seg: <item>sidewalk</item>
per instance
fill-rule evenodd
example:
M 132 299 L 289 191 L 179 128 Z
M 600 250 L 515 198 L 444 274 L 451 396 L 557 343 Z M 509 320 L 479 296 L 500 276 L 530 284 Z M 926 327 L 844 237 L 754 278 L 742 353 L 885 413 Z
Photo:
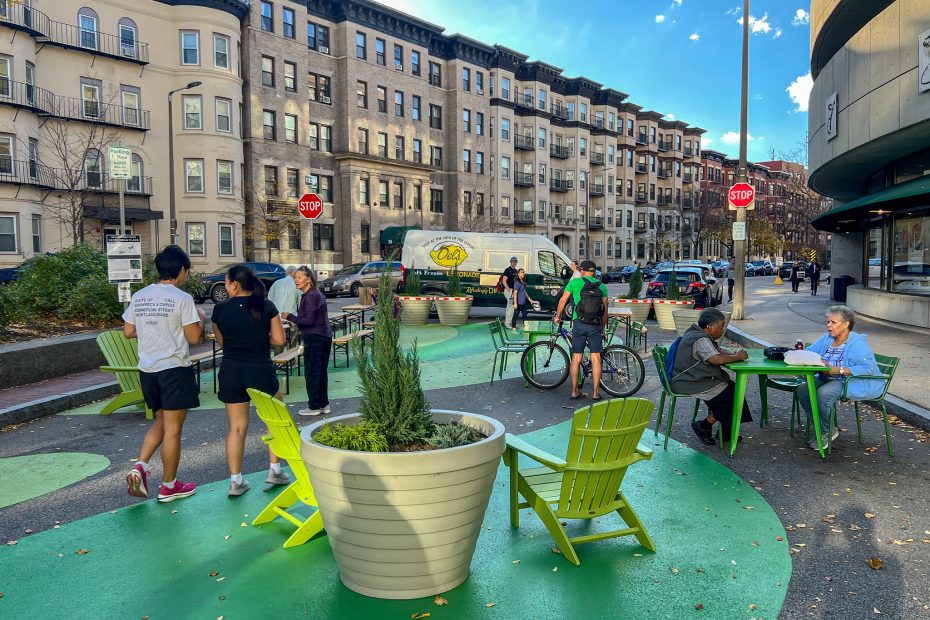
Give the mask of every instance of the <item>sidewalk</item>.
M 828 307 L 838 303 L 829 299 L 829 287 L 822 286 L 817 297 L 811 295 L 809 289 L 803 289 L 796 294 L 791 293 L 790 285 L 777 286 L 772 284 L 772 278 L 753 278 L 748 280 L 744 320 L 730 322 L 730 326 L 773 345 L 792 347 L 798 338 L 806 343 L 814 341 L 825 333 L 825 318 Z M 859 315 L 854 330 L 867 336 L 872 350 L 877 353 L 898 357 L 902 360 L 897 368 L 889 393 L 897 398 L 889 401 L 900 406 L 910 403 L 916 415 L 927 416 L 925 408 L 930 407 L 925 383 L 930 363 L 930 330 L 899 326 Z M 725 304 L 721 309 L 730 310 L 732 304 Z M 904 403 L 894 402 L 899 398 Z

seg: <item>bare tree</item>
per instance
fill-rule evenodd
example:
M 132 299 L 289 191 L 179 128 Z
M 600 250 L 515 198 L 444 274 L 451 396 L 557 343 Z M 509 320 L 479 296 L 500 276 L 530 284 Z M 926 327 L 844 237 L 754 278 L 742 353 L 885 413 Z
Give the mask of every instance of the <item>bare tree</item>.
M 300 225 L 301 219 L 297 211 L 297 203 L 295 199 L 287 200 L 268 198 L 265 191 L 248 190 L 245 214 L 241 216 L 242 222 L 243 238 L 246 258 L 255 259 L 260 252 L 264 253 L 264 261 L 273 262 L 273 252 L 281 250 L 282 241 L 288 238 L 291 227 Z
M 485 201 L 490 188 L 479 185 L 479 181 L 483 177 L 480 175 L 473 175 L 472 182 L 467 184 L 461 184 L 460 189 L 455 198 L 455 203 L 458 220 L 456 229 L 465 232 L 500 232 L 502 228 L 501 224 L 490 217 L 490 211 Z

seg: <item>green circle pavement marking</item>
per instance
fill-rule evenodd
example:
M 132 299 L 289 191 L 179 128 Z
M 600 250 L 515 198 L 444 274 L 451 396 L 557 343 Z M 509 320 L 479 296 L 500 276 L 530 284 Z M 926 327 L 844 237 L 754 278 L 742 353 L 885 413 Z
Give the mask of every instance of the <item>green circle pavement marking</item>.
M 68 486 L 102 471 L 110 465 L 110 461 L 102 455 L 83 453 L 52 453 L 0 458 L 0 508 L 32 499 Z

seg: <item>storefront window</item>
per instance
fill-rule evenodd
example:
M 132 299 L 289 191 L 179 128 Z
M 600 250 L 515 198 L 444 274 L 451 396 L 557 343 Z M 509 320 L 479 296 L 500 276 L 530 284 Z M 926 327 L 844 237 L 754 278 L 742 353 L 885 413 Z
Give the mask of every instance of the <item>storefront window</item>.
M 868 231 L 867 244 L 867 253 L 866 258 L 867 262 L 866 281 L 866 286 L 870 288 L 884 288 L 884 281 L 882 265 L 885 255 L 885 228 L 873 228 Z
M 894 259 L 891 280 L 891 288 L 893 292 L 930 295 L 930 216 L 921 213 L 920 215 L 896 218 L 894 225 Z

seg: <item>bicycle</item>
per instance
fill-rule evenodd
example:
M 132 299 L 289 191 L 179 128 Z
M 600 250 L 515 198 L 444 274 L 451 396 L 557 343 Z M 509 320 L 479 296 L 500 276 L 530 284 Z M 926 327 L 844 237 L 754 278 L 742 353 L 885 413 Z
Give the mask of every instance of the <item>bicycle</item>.
M 525 379 L 529 384 L 541 389 L 553 389 L 561 385 L 569 375 L 570 355 L 557 341 L 561 338 L 571 350 L 571 335 L 563 326 L 563 321 L 559 321 L 557 329 L 552 335 L 549 341 L 536 342 L 525 350 L 521 358 L 521 371 Z M 645 366 L 640 356 L 633 350 L 622 344 L 613 344 L 605 348 L 602 354 L 602 374 L 600 382 L 601 388 L 610 395 L 616 397 L 626 397 L 635 394 L 643 385 L 645 378 Z M 583 356 L 578 379 L 580 388 L 586 379 L 592 374 L 592 364 L 589 356 Z

